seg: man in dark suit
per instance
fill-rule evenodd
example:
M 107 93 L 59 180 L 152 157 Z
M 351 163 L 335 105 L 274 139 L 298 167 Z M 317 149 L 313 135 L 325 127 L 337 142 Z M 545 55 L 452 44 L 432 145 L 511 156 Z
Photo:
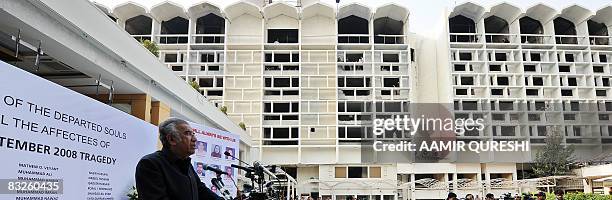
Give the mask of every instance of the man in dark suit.
M 153 153 L 145 156 L 138 163 L 135 174 L 137 191 L 141 200 L 207 200 L 214 199 L 221 200 L 221 198 L 211 191 L 200 179 L 192 167 L 191 162 L 190 155 L 194 154 L 196 146 L 196 137 L 192 129 L 186 121 L 176 118 L 171 118 L 159 124 L 159 137 L 163 146 L 162 150 Z

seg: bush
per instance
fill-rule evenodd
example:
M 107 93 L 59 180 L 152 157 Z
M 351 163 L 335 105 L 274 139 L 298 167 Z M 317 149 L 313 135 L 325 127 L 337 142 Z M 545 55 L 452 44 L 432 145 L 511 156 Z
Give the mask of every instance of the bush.
M 564 195 L 564 199 L 567 200 L 612 200 L 612 195 L 602 195 L 591 193 L 568 193 Z
M 143 41 L 141 40 L 142 45 L 154 55 L 157 57 L 159 57 L 159 49 L 156 43 L 149 40 L 145 40 Z

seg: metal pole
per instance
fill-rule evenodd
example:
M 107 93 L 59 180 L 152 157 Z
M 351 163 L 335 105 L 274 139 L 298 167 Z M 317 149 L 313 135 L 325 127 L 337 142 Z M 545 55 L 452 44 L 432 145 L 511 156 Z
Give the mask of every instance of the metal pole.
M 18 29 L 18 31 L 15 41 L 15 57 L 18 57 L 19 55 L 19 46 L 21 38 L 20 31 L 20 29 Z
M 39 63 L 40 65 L 40 58 L 42 50 L 41 49 L 41 43 L 43 43 L 39 40 L 36 56 L 36 59 L 34 65 L 36 68 L 36 72 L 38 72 L 40 68 Z

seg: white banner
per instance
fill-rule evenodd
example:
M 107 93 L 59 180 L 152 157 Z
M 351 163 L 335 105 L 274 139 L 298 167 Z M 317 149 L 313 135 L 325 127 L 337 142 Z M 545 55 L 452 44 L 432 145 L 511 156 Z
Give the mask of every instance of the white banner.
M 157 135 L 156 127 L 137 118 L 97 101 L 22 70 L 6 63 L 0 61 L 0 157 L 3 161 L 0 165 L 0 179 L 11 179 L 0 182 L 0 199 L 64 199 L 68 200 L 85 199 L 127 199 L 126 194 L 134 184 L 134 174 L 137 163 L 142 156 L 156 151 Z M 63 194 L 55 194 L 53 185 L 22 183 L 26 180 L 58 180 L 63 182 Z M 23 187 L 40 192 L 37 194 L 14 194 Z M 43 190 L 47 194 L 41 194 Z
M 204 166 L 210 166 L 219 169 L 228 173 L 230 175 L 222 175 L 221 178 L 225 186 L 231 193 L 232 197 L 236 197 L 237 190 L 233 182 L 237 182 L 236 176 L 237 174 L 237 170 L 231 167 L 231 164 L 238 164 L 238 161 L 229 156 L 224 155 L 224 152 L 228 152 L 238 159 L 239 153 L 239 145 L 240 139 L 239 135 L 189 122 L 197 136 L 196 150 L 195 154 L 191 156 L 194 168 L 199 175 L 202 181 L 215 193 L 220 194 L 217 188 L 213 187 L 210 180 L 216 176 L 214 172 L 204 170 Z

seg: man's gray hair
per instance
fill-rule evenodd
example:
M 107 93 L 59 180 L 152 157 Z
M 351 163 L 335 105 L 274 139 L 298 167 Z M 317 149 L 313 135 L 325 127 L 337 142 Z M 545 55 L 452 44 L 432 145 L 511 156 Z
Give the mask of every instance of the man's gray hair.
M 170 146 L 168 142 L 167 135 L 171 135 L 175 140 L 180 142 L 181 141 L 181 137 L 176 127 L 180 124 L 188 124 L 188 122 L 184 120 L 177 118 L 170 118 L 166 120 L 159 124 L 159 138 L 163 146 L 168 147 Z

